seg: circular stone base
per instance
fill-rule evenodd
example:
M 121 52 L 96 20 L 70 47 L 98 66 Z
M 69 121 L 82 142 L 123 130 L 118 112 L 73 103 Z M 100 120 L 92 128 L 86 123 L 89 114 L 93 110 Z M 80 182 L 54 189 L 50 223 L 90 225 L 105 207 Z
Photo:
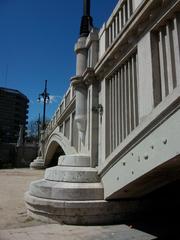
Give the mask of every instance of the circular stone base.
M 75 154 L 77 155 L 63 155 L 59 157 L 58 161 L 58 165 L 61 166 L 67 166 L 72 167 L 70 166 L 83 167 L 90 167 L 90 157 L 85 155 L 81 155 Z
M 35 197 L 30 195 L 29 192 L 26 192 L 25 197 L 26 206 L 28 211 L 28 215 L 36 219 L 41 221 L 50 223 L 52 222 L 68 224 L 77 225 L 93 225 L 112 224 L 119 223 L 133 218 L 137 211 L 141 206 L 137 202 L 133 200 L 129 201 L 130 200 L 124 201 L 108 201 L 102 200 L 80 201 L 67 201 L 47 199 Z
M 95 200 L 99 200 L 104 198 L 104 191 L 103 187 L 101 183 L 74 183 L 64 182 L 48 181 L 44 179 L 40 180 L 39 180 L 31 182 L 29 189 L 29 194 L 35 197 L 48 199 L 59 200 L 68 200 L 68 201 L 73 199 L 73 201 Z
M 44 163 L 44 159 L 40 158 L 42 157 L 37 157 L 34 161 L 30 163 L 30 168 L 33 169 L 39 169 L 37 170 L 41 169 L 45 169 Z

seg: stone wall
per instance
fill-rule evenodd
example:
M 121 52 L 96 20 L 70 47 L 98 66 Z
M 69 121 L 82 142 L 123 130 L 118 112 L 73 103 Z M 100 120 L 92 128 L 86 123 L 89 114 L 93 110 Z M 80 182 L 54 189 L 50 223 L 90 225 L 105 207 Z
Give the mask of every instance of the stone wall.
M 1 143 L 0 144 L 0 169 L 5 168 L 10 168 L 15 167 L 16 155 L 16 149 L 15 144 Z
M 30 162 L 31 162 L 36 158 L 37 154 L 37 146 L 33 144 L 30 144 L 18 147 L 17 148 L 15 144 L 10 144 L 0 143 L 0 169 L 7 168 L 14 168 L 29 167 Z
M 16 164 L 15 164 L 17 168 L 24 167 L 29 167 L 30 163 L 37 157 L 37 149 L 38 151 L 37 145 L 30 144 L 28 145 L 17 147 L 16 148 Z

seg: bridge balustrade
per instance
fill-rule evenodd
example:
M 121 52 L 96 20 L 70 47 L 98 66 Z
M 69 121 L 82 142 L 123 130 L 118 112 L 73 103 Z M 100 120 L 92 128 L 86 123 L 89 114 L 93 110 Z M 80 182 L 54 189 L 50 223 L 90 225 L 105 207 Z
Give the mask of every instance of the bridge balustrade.
M 115 40 L 118 36 L 119 34 L 125 26 L 130 18 L 133 12 L 133 0 L 125 0 L 121 2 L 117 9 L 113 12 L 113 15 L 107 23 L 106 34 L 106 48 L 110 47 Z
M 175 17 L 167 22 L 167 23 L 157 27 L 152 34 L 152 46 L 153 52 L 152 50 L 154 70 L 153 74 L 154 92 L 154 100 L 155 106 L 164 100 L 168 95 L 172 93 L 175 88 L 176 88 L 180 81 L 180 53 L 179 55 L 180 49 L 179 43 L 180 29 L 180 15 L 178 12 Z
M 59 126 L 59 131 L 65 135 L 70 141 L 71 138 L 71 127 L 69 126 L 73 124 L 71 119 L 73 118 L 71 116 L 75 110 L 75 92 L 73 88 L 74 87 L 70 87 L 67 92 L 63 98 L 54 115 L 48 125 L 45 131 L 45 139 L 49 139 L 48 138 L 55 129 Z
M 119 66 L 117 70 L 112 73 L 106 80 L 106 110 L 107 108 L 106 115 L 106 139 L 107 143 L 106 144 L 107 148 L 106 149 L 106 155 L 109 155 L 132 131 L 139 123 L 138 108 L 137 83 L 138 85 L 137 61 L 137 54 L 136 52 L 131 56 L 123 63 Z
M 65 107 L 67 107 L 70 102 L 71 98 L 70 93 L 71 95 L 70 90 L 71 89 L 69 89 L 65 97 Z
M 106 111 L 105 132 L 105 150 L 106 158 L 119 146 L 144 119 L 149 114 L 160 104 L 165 104 L 167 98 L 171 96 L 176 89 L 180 84 L 180 13 L 176 13 L 173 17 L 168 17 L 158 22 L 142 40 L 122 59 L 118 66 L 105 78 L 105 90 L 106 94 L 105 107 Z M 143 61 L 146 52 L 148 61 Z M 143 41 L 146 41 L 146 49 L 144 52 L 144 47 L 145 45 Z M 152 83 L 152 87 L 148 89 L 147 86 L 151 86 Z M 145 71 L 147 67 L 148 72 Z

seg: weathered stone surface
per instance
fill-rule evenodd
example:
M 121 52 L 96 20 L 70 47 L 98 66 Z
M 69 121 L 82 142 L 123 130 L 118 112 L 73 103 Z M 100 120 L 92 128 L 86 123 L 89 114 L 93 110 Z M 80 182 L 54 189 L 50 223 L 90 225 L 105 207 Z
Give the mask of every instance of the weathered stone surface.
M 56 222 L 70 224 L 79 224 L 84 225 L 101 224 L 116 223 L 131 219 L 136 215 L 136 211 L 143 207 L 136 201 L 120 201 L 110 202 L 103 200 L 74 201 L 65 201 L 48 199 L 31 196 L 28 191 L 25 196 L 26 205 L 28 209 L 28 214 L 34 218 L 41 221 L 50 222 Z
M 55 181 L 72 182 L 82 182 L 86 183 L 91 182 L 99 182 L 99 178 L 97 174 L 97 170 L 95 168 L 85 167 L 71 167 L 57 166 L 55 167 L 54 167 L 46 169 L 44 178 L 47 180 Z
M 45 169 L 44 163 L 44 159 L 40 157 L 37 157 L 32 163 L 31 161 L 30 168 L 35 169 Z
M 90 167 L 90 157 L 86 155 L 81 155 L 75 154 L 77 155 L 66 155 L 60 156 L 58 161 L 58 165 L 65 166 L 69 166 L 86 167 Z
M 101 183 L 79 183 L 59 182 L 43 180 L 37 180 L 39 181 L 32 182 L 29 189 L 31 195 L 34 196 L 42 198 L 52 199 L 65 200 L 71 200 L 73 199 L 74 201 L 81 200 L 95 200 L 102 199 L 104 198 L 104 194 L 103 187 Z

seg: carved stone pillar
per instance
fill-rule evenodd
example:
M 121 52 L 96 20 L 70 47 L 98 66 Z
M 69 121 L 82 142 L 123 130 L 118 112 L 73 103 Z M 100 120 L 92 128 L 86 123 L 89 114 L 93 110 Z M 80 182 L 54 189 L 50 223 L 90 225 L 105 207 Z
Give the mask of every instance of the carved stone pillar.
M 76 69 L 76 76 L 71 79 L 72 83 L 72 84 L 75 88 L 76 94 L 76 111 L 75 120 L 77 125 L 79 136 L 79 150 L 82 152 L 84 148 L 85 142 L 86 125 L 87 119 L 87 89 L 83 81 L 82 75 L 85 70 L 87 66 L 87 56 L 86 41 L 86 37 L 80 37 L 78 40 L 77 44 L 75 46 L 75 51 L 77 56 Z

